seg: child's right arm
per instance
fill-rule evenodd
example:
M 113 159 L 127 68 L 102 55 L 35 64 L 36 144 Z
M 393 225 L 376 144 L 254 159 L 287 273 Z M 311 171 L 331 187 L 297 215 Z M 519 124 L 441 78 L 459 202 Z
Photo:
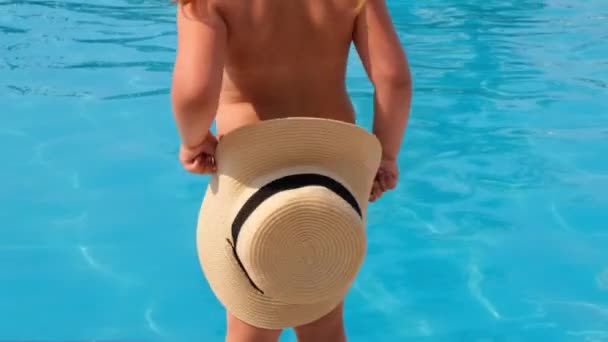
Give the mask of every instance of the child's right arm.
M 380 141 L 383 149 L 383 160 L 388 161 L 396 161 L 402 142 L 409 116 L 412 96 L 412 83 L 410 71 L 406 55 L 401 45 L 391 20 L 384 0 L 367 0 L 356 20 L 353 39 L 356 48 L 368 75 L 375 89 L 374 98 L 374 118 L 373 131 Z

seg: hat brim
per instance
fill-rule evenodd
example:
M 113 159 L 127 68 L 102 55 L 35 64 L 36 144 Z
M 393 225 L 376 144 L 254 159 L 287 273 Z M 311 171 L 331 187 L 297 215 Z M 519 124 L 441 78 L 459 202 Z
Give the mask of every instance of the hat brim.
M 329 313 L 342 302 L 346 293 L 318 302 L 307 304 L 290 304 L 281 302 L 261 293 L 253 287 L 235 258 L 229 241 L 231 224 L 241 204 L 261 185 L 275 178 L 288 174 L 314 170 L 337 179 L 353 194 L 361 209 L 365 220 L 370 190 L 381 159 L 381 147 L 376 137 L 360 127 L 339 121 L 311 118 L 289 118 L 265 121 L 237 129 L 223 137 L 216 150 L 217 173 L 211 179 L 200 210 L 197 232 L 197 249 L 203 272 L 214 294 L 228 311 L 244 322 L 261 328 L 278 329 L 298 326 L 312 322 Z

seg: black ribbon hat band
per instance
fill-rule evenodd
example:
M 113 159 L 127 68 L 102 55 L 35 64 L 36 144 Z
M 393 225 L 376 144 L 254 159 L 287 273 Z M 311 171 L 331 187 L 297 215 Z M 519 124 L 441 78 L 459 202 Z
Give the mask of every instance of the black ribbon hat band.
M 362 212 L 357 201 L 350 191 L 337 181 L 329 177 L 323 175 L 306 173 L 308 174 L 299 174 L 282 177 L 275 180 L 263 186 L 250 197 L 241 208 L 237 214 L 232 224 L 232 240 L 226 239 L 231 246 L 234 256 L 240 267 L 247 277 L 252 286 L 258 291 L 263 294 L 264 293 L 252 280 L 241 261 L 236 250 L 236 246 L 241 229 L 248 218 L 264 201 L 276 194 L 285 191 L 311 186 L 321 186 L 333 192 L 339 196 L 351 206 L 357 213 L 362 218 Z

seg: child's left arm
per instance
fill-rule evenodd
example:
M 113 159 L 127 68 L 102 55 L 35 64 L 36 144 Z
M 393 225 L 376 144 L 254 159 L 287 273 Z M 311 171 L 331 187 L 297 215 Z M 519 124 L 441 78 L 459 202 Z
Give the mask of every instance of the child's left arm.
M 185 5 L 178 5 L 177 12 L 177 50 L 173 73 L 171 95 L 174 117 L 182 143 L 186 148 L 195 148 L 204 142 L 214 121 L 218 104 L 222 80 L 227 35 L 225 23 L 216 11 L 208 5 L 208 0 L 195 0 Z

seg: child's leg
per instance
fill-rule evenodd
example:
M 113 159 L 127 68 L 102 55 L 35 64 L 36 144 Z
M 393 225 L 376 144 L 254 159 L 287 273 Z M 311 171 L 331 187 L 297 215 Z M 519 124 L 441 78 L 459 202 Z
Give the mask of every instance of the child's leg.
M 346 342 L 346 337 L 343 318 L 343 302 L 334 311 L 314 322 L 298 327 L 294 329 L 298 339 L 298 342 L 317 342 L 321 341 L 332 342 Z
M 227 312 L 227 327 L 226 342 L 277 342 L 282 331 L 280 330 L 273 330 L 258 328 L 243 322 L 231 314 Z

